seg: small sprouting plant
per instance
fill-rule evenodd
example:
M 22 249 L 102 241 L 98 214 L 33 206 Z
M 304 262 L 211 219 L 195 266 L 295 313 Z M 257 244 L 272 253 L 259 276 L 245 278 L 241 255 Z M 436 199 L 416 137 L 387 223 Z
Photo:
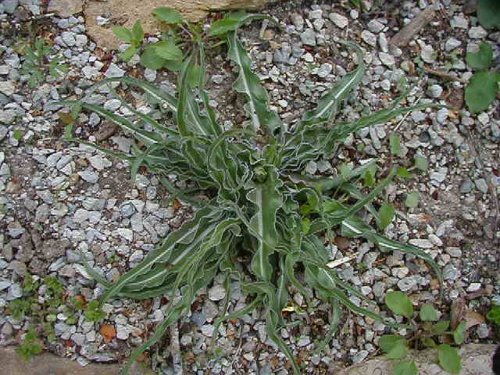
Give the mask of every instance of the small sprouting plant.
M 70 106 L 94 112 L 134 135 L 137 141 L 133 154 L 118 153 L 96 145 L 100 150 L 129 161 L 133 178 L 142 166 L 159 175 L 159 179 L 175 197 L 193 206 L 194 216 L 177 230 L 168 234 L 157 248 L 149 253 L 141 263 L 112 283 L 87 266 L 88 272 L 107 289 L 98 301 L 90 301 L 85 314 L 88 320 L 103 320 L 102 304 L 117 297 L 140 299 L 166 295 L 170 302 L 163 321 L 152 336 L 131 355 L 131 361 L 160 340 L 167 328 L 185 315 L 201 289 L 208 287 L 220 273 L 229 281 L 237 280 L 249 300 L 246 308 L 222 314 L 216 322 L 215 335 L 224 320 L 237 318 L 258 309 L 264 311 L 268 337 L 280 348 L 290 361 L 296 374 L 302 373 L 294 355 L 277 332 L 287 323 L 284 311 L 290 311 L 289 288 L 294 287 L 308 300 L 315 296 L 331 303 L 334 318 L 342 304 L 353 312 L 379 320 L 384 319 L 367 307 L 373 302 L 338 275 L 327 244 L 337 235 L 367 240 L 385 251 L 397 250 L 425 260 L 441 278 L 439 268 L 429 255 L 421 249 L 386 238 L 371 227 L 371 221 L 382 228 L 392 221 L 393 211 L 384 206 L 378 210 L 371 204 L 397 175 L 397 168 L 378 168 L 375 160 L 362 165 L 338 164 L 334 175 L 329 177 L 310 175 L 304 169 L 308 163 L 334 154 L 347 136 L 363 128 L 388 121 L 396 116 L 432 106 L 428 103 L 404 108 L 389 107 L 350 122 L 335 121 L 341 105 L 361 81 L 366 70 L 361 49 L 353 43 L 341 42 L 356 56 L 357 66 L 338 81 L 320 100 L 316 108 L 307 111 L 296 125 L 287 129 L 276 112 L 269 108 L 267 92 L 251 68 L 251 61 L 238 35 L 239 28 L 246 23 L 264 16 L 233 13 L 214 23 L 208 31 L 209 36 L 222 38 L 229 46 L 228 57 L 240 73 L 232 87 L 248 101 L 245 108 L 249 121 L 226 131 L 218 121 L 205 90 L 205 56 L 203 38 L 198 39 L 187 45 L 177 83 L 178 95 L 174 97 L 149 83 L 129 77 L 113 78 L 102 81 L 99 85 L 117 84 L 142 90 L 152 106 L 160 109 L 161 119 L 140 111 L 112 90 L 133 115 L 119 115 L 85 100 L 65 102 Z M 173 173 L 180 180 L 189 182 L 189 189 L 180 190 L 168 179 Z M 328 342 L 337 327 L 338 319 L 333 319 L 323 344 Z M 354 303 L 348 295 L 355 295 L 363 304 Z M 176 126 L 169 125 L 173 116 Z
M 130 44 L 128 48 L 124 51 L 120 53 L 119 57 L 125 61 L 129 61 L 140 48 L 144 37 L 144 32 L 140 21 L 136 21 L 131 29 L 128 29 L 122 26 L 113 26 L 112 30 L 116 37 L 125 42 Z
M 52 48 L 48 45 L 44 39 L 36 39 L 33 46 L 34 47 L 28 46 L 24 49 L 25 59 L 20 70 L 22 74 L 28 76 L 28 87 L 33 88 L 42 83 L 45 82 L 47 77 L 50 76 L 55 79 L 62 77 L 68 71 L 68 66 L 62 63 L 60 58 L 56 56 L 49 58 L 48 56 L 54 52 Z
M 24 360 L 29 361 L 35 356 L 41 353 L 43 349 L 41 342 L 38 337 L 36 332 L 34 328 L 30 328 L 25 335 L 23 341 L 20 346 L 15 350 Z
M 486 42 L 482 42 L 479 46 L 479 51 L 475 53 L 471 52 L 467 53 L 466 59 L 467 63 L 475 72 L 465 90 L 465 99 L 467 106 L 472 113 L 479 113 L 487 109 L 491 103 L 495 100 L 497 93 L 500 92 L 500 73 L 494 70 L 489 70 L 493 61 L 493 51 L 491 45 Z
M 32 301 L 30 299 L 26 299 L 20 298 L 22 299 L 16 299 L 9 302 L 7 306 L 10 314 L 14 319 L 19 320 L 23 319 L 24 317 L 25 316 L 30 314 Z
M 84 312 L 85 319 L 88 321 L 92 322 L 96 322 L 102 320 L 106 315 L 103 310 L 102 312 L 101 306 L 98 301 L 94 300 L 89 302 Z
M 486 316 L 489 321 L 498 326 L 500 326 L 500 305 L 493 305 L 488 312 Z
M 482 26 L 487 29 L 500 29 L 500 2 L 496 0 L 478 0 L 477 5 L 477 9 L 478 19 L 481 25 Z
M 165 7 L 155 8 L 153 14 L 157 20 L 168 27 L 168 31 L 162 34 L 162 39 L 155 43 L 149 44 L 142 48 L 142 44 L 144 37 L 144 32 L 142 27 L 140 21 L 136 21 L 131 30 L 121 26 L 116 26 L 112 29 L 114 33 L 120 40 L 124 41 L 130 45 L 126 50 L 119 54 L 124 61 L 129 61 L 136 53 L 141 52 L 140 61 L 143 66 L 155 70 L 166 68 L 175 71 L 179 70 L 182 64 L 183 54 L 178 45 L 181 38 L 179 34 L 180 29 L 192 37 L 193 33 L 197 34 L 196 28 L 185 22 L 179 12 L 174 9 Z
M 416 349 L 427 348 L 435 348 L 437 353 L 437 361 L 444 370 L 452 374 L 460 374 L 461 366 L 461 361 L 458 349 L 449 344 L 460 345 L 465 341 L 466 323 L 462 321 L 454 330 L 450 329 L 450 320 L 440 320 L 438 312 L 431 304 L 425 304 L 421 306 L 419 311 L 415 312 L 411 301 L 403 292 L 395 291 L 386 293 L 385 302 L 388 308 L 396 315 L 404 317 L 409 323 L 407 327 L 411 329 L 408 339 L 400 335 L 385 335 L 380 337 L 378 345 L 386 355 L 387 358 L 395 361 L 393 369 L 393 375 L 418 375 L 418 369 L 414 361 L 406 359 L 410 346 Z

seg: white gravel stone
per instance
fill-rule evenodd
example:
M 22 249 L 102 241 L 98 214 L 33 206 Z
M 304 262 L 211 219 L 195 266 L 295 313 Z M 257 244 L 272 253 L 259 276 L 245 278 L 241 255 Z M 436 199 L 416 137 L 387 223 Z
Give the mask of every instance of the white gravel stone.
M 321 9 L 310 10 L 308 17 L 309 15 L 309 19 L 318 19 L 322 18 L 322 13 L 323 13 Z
M 61 38 L 63 42 L 66 46 L 71 47 L 76 45 L 76 41 L 75 34 L 71 32 L 64 32 L 61 34 Z
M 329 63 L 323 63 L 318 69 L 317 73 L 316 73 L 320 78 L 324 78 L 326 77 L 332 72 L 333 68 L 331 64 Z
M 388 67 L 391 68 L 394 66 L 395 62 L 395 60 L 393 56 L 387 53 L 381 52 L 378 55 L 381 62 Z
M 211 288 L 210 289 L 208 293 L 209 299 L 212 301 L 217 301 L 221 300 L 225 298 L 226 292 L 223 286 L 218 284 L 216 285 L 215 285 Z
M 95 183 L 98 181 L 99 177 L 95 172 L 89 170 L 86 170 L 78 172 L 78 175 L 85 181 L 89 183 Z
M 432 85 L 428 88 L 427 93 L 430 96 L 434 98 L 438 98 L 442 95 L 443 91 L 443 88 L 439 85 L 435 84 L 433 85 Z
M 316 33 L 311 29 L 306 29 L 302 34 L 301 32 L 300 37 L 303 44 L 310 46 L 316 46 Z
M 445 44 L 445 50 L 449 52 L 455 49 L 461 45 L 462 43 L 461 41 L 455 38 L 452 37 L 448 39 Z
M 481 283 L 479 283 L 475 282 L 477 283 L 472 283 L 468 286 L 467 291 L 468 292 L 475 292 L 481 289 Z
M 375 47 L 377 44 L 377 36 L 369 31 L 367 30 L 363 30 L 361 34 L 361 36 L 362 40 L 371 46 Z
M 368 22 L 367 26 L 370 31 L 374 33 L 378 33 L 383 30 L 385 26 L 380 22 L 377 20 L 372 20 Z
M 423 45 L 422 49 L 420 54 L 423 61 L 427 63 L 433 63 L 435 60 L 435 52 L 432 46 L 433 45 Z
M 127 228 L 118 228 L 116 231 L 117 234 L 125 239 L 130 242 L 133 241 L 134 235 L 132 230 Z
M 16 90 L 15 84 L 11 81 L 0 81 L 0 93 L 1 93 L 7 96 L 10 96 L 14 94 Z
M 486 30 L 482 27 L 480 26 L 476 26 L 478 27 L 471 27 L 468 32 L 469 37 L 473 39 L 481 39 L 485 38 L 488 34 Z
M 105 73 L 106 78 L 123 77 L 125 73 L 125 71 L 119 67 L 114 63 L 111 63 Z
M 103 157 L 98 155 L 94 155 L 94 156 L 88 158 L 89 161 L 92 167 L 100 171 L 112 165 L 112 162 L 107 159 Z
M 329 19 L 339 28 L 343 29 L 348 26 L 348 18 L 340 14 L 336 13 L 330 13 L 329 15 Z
M 464 18 L 464 17 L 460 15 L 461 16 L 455 16 L 451 19 L 450 24 L 452 28 L 456 28 L 467 29 L 468 27 L 468 20 Z
M 427 239 L 412 239 L 408 242 L 411 244 L 418 247 L 426 249 L 432 249 L 433 247 L 433 246 L 432 242 Z

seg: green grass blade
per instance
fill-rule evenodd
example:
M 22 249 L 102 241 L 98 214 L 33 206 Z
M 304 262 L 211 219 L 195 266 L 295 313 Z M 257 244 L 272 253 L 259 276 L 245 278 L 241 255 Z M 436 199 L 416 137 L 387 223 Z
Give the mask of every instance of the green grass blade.
M 339 82 L 335 84 L 330 91 L 320 99 L 316 108 L 305 113 L 301 121 L 297 126 L 296 133 L 300 133 L 305 127 L 320 124 L 328 121 L 337 114 L 339 106 L 344 99 L 346 99 L 353 89 L 358 85 L 365 73 L 366 68 L 363 59 L 363 54 L 361 48 L 356 44 L 348 42 L 341 42 L 350 49 L 354 50 L 357 56 L 357 66 L 355 70 L 346 74 Z
M 279 116 L 268 108 L 268 94 L 261 84 L 258 77 L 251 69 L 251 61 L 242 45 L 241 41 L 239 40 L 236 32 L 233 32 L 228 35 L 229 51 L 229 56 L 239 69 L 239 75 L 233 86 L 236 91 L 245 95 L 248 101 L 246 108 L 247 112 L 251 119 L 252 126 L 255 132 L 260 130 L 266 132 L 268 136 L 272 137 L 276 130 L 282 128 L 282 124 Z
M 265 182 L 255 182 L 249 185 L 251 189 L 247 194 L 247 199 L 254 204 L 256 212 L 250 221 L 250 227 L 257 236 L 258 246 L 252 260 L 251 268 L 255 275 L 261 279 L 269 282 L 272 278 L 273 270 L 268 257 L 274 252 L 274 248 L 278 241 L 278 235 L 276 229 L 276 217 L 277 211 L 283 206 L 283 198 L 279 190 L 280 184 L 276 170 L 269 166 L 262 171 L 267 174 Z

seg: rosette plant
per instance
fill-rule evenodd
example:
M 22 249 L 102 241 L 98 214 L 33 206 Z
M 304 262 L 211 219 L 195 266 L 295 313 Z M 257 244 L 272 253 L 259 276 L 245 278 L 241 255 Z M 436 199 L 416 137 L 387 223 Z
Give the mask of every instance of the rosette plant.
M 396 168 L 379 171 L 379 182 L 368 191 L 358 183 L 367 172 L 373 173 L 374 162 L 351 168 L 337 168 L 338 174 L 326 177 L 307 174 L 304 167 L 307 163 L 335 154 L 347 136 L 363 128 L 386 122 L 399 115 L 430 106 L 426 104 L 403 108 L 389 107 L 348 123 L 335 120 L 343 102 L 361 81 L 365 71 L 362 51 L 356 44 L 345 42 L 340 43 L 355 55 L 357 66 L 337 81 L 312 110 L 306 112 L 295 126 L 285 126 L 277 113 L 270 109 L 268 95 L 251 66 L 251 61 L 238 34 L 239 27 L 257 16 L 231 14 L 211 28 L 212 35 L 223 35 L 229 47 L 228 57 L 239 72 L 232 88 L 247 99 L 245 109 L 249 121 L 226 131 L 220 124 L 205 89 L 205 56 L 202 39 L 194 40 L 186 52 L 178 78 L 176 97 L 151 84 L 131 77 L 107 79 L 99 84 L 117 84 L 141 90 L 163 116 L 159 119 L 138 110 L 121 98 L 132 116 L 119 115 L 82 99 L 78 105 L 111 121 L 133 135 L 137 141 L 132 154 L 121 154 L 97 145 L 103 151 L 129 161 L 133 176 L 141 166 L 155 174 L 170 192 L 193 207 L 193 216 L 178 229 L 168 234 L 140 263 L 112 283 L 93 271 L 91 273 L 106 289 L 99 300 L 101 304 L 113 298 L 141 299 L 165 296 L 169 299 L 167 313 L 153 335 L 131 355 L 132 360 L 160 340 L 168 327 L 187 315 L 196 296 L 221 273 L 227 282 L 237 280 L 247 297 L 247 306 L 239 311 L 228 311 L 230 292 L 226 293 L 226 308 L 217 321 L 216 328 L 225 320 L 237 318 L 260 308 L 266 321 L 267 335 L 283 352 L 292 364 L 295 373 L 301 372 L 292 352 L 277 332 L 286 322 L 282 311 L 288 306 L 290 287 L 301 293 L 308 300 L 315 297 L 328 301 L 332 307 L 332 319 L 326 343 L 334 332 L 339 319 L 339 306 L 375 319 L 382 318 L 368 307 L 371 302 L 352 285 L 342 279 L 333 266 L 328 243 L 335 235 L 368 240 L 385 251 L 397 250 L 423 259 L 439 274 L 439 270 L 430 256 L 419 248 L 399 243 L 381 235 L 370 223 L 378 221 L 378 213 L 371 204 L 396 175 Z M 168 178 L 172 175 L 188 184 L 182 192 Z M 364 306 L 351 300 L 351 294 L 366 302 Z

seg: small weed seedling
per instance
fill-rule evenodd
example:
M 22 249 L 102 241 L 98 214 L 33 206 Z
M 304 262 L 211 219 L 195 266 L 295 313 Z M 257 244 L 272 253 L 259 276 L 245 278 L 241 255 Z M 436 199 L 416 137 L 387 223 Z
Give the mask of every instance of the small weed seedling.
M 30 357 L 41 352 L 42 347 L 36 335 L 37 331 L 43 333 L 43 337 L 49 342 L 54 342 L 56 338 L 54 327 L 58 313 L 62 313 L 67 317 L 66 324 L 76 324 L 76 319 L 75 314 L 78 309 L 75 303 L 69 303 L 65 301 L 64 292 L 64 287 L 60 280 L 52 276 L 47 276 L 42 280 L 35 276 L 26 273 L 22 283 L 23 297 L 12 301 L 7 306 L 7 311 L 14 319 L 19 320 L 27 318 L 33 328 L 26 335 L 24 340 L 19 349 L 19 353 L 24 357 Z M 40 303 L 41 298 L 44 302 Z
M 493 305 L 488 312 L 486 316 L 488 320 L 497 326 L 500 326 L 500 305 Z
M 30 328 L 25 335 L 23 341 L 20 346 L 15 350 L 24 360 L 29 361 L 35 356 L 41 353 L 43 349 L 41 342 L 38 337 L 36 332 L 34 328 Z
M 68 66 L 61 63 L 61 59 L 56 56 L 49 59 L 48 56 L 53 53 L 53 49 L 47 45 L 45 39 L 36 39 L 33 47 L 29 46 L 26 46 L 25 51 L 25 59 L 20 70 L 22 74 L 28 76 L 28 85 L 30 88 L 34 88 L 38 85 L 46 81 L 47 77 L 50 76 L 55 79 L 63 77 L 68 70 Z
M 488 109 L 489 105 L 494 101 L 498 92 L 500 92 L 500 72 L 489 70 L 493 61 L 493 51 L 491 45 L 486 42 L 482 42 L 479 47 L 479 51 L 475 53 L 471 52 L 467 53 L 466 59 L 467 63 L 475 72 L 465 90 L 465 99 L 467 106 L 471 112 L 476 114 Z
M 385 335 L 381 337 L 378 344 L 388 359 L 396 360 L 392 371 L 394 375 L 418 375 L 418 369 L 414 361 L 405 359 L 410 347 L 417 349 L 428 348 L 435 348 L 437 353 L 437 361 L 444 370 L 452 374 L 459 374 L 461 369 L 461 362 L 458 350 L 453 345 L 461 345 L 465 339 L 466 322 L 461 322 L 454 330 L 450 330 L 450 320 L 440 320 L 437 310 L 430 304 L 425 304 L 421 307 L 419 312 L 415 312 L 411 301 L 404 293 L 396 291 L 387 293 L 385 300 L 387 307 L 396 315 L 402 316 L 406 319 L 411 330 L 409 339 L 399 335 Z
M 210 286 L 218 274 L 225 278 L 225 286 L 237 281 L 248 298 L 245 309 L 228 311 L 229 299 L 224 305 L 226 309 L 215 323 L 214 336 L 223 322 L 261 309 L 265 317 L 267 335 L 289 359 L 295 374 L 303 373 L 294 354 L 277 332 L 288 323 L 289 288 L 294 287 L 308 300 L 315 296 L 328 302 L 332 308 L 332 316 L 337 317 L 341 306 L 379 321 L 384 319 L 369 307 L 373 303 L 355 287 L 341 278 L 332 262 L 328 244 L 336 235 L 369 241 L 385 251 L 400 251 L 425 260 L 442 280 L 439 267 L 424 250 L 383 237 L 372 225 L 384 228 L 392 221 L 394 210 L 383 204 L 378 211 L 372 204 L 397 175 L 398 168 L 377 168 L 375 159 L 362 165 L 335 165 L 336 174 L 328 177 L 307 174 L 305 167 L 309 162 L 333 155 L 349 135 L 363 128 L 382 123 L 415 110 L 433 107 L 429 102 L 397 109 L 398 103 L 349 123 L 335 120 L 342 104 L 361 81 L 365 72 L 362 50 L 353 43 L 341 42 L 356 58 L 357 66 L 334 84 L 319 101 L 316 107 L 306 112 L 298 123 L 287 129 L 278 114 L 270 109 L 267 92 L 251 68 L 252 63 L 237 33 L 241 26 L 255 19 L 272 18 L 238 12 L 229 14 L 204 31 L 186 23 L 178 13 L 167 8 L 159 8 L 154 14 L 187 37 L 178 42 L 173 35 L 146 48 L 141 56 L 142 65 L 155 69 L 179 67 L 176 97 L 149 83 L 130 77 L 111 78 L 96 84 L 114 86 L 111 90 L 132 115 L 120 115 L 83 99 L 65 103 L 73 108 L 94 112 L 133 135 L 137 142 L 132 154 L 120 153 L 95 144 L 99 150 L 130 162 L 132 179 L 143 166 L 155 174 L 171 194 L 195 208 L 194 216 L 177 230 L 170 233 L 135 267 L 112 283 L 88 266 L 87 270 L 106 290 L 99 300 L 90 302 L 85 313 L 87 320 L 103 319 L 102 304 L 114 298 L 142 299 L 165 295 L 169 300 L 164 319 L 150 338 L 132 353 L 131 362 L 160 340 L 167 328 L 187 314 L 201 290 Z M 227 130 L 220 125 L 205 89 L 205 41 L 219 45 L 221 39 L 229 46 L 228 57 L 239 73 L 232 87 L 247 100 L 245 110 L 250 120 Z M 117 82 L 128 93 L 132 87 L 143 91 L 155 115 L 138 110 L 118 94 Z M 190 189 L 181 191 L 168 179 L 172 174 L 182 181 L 189 181 Z M 338 319 L 333 319 L 324 338 L 326 343 L 336 331 Z M 394 138 L 391 145 L 394 153 L 398 152 L 398 139 Z M 348 295 L 356 295 L 362 302 L 354 303 Z M 120 33 L 132 42 L 130 35 L 120 28 Z M 409 203 L 416 205 L 417 198 L 413 197 Z

